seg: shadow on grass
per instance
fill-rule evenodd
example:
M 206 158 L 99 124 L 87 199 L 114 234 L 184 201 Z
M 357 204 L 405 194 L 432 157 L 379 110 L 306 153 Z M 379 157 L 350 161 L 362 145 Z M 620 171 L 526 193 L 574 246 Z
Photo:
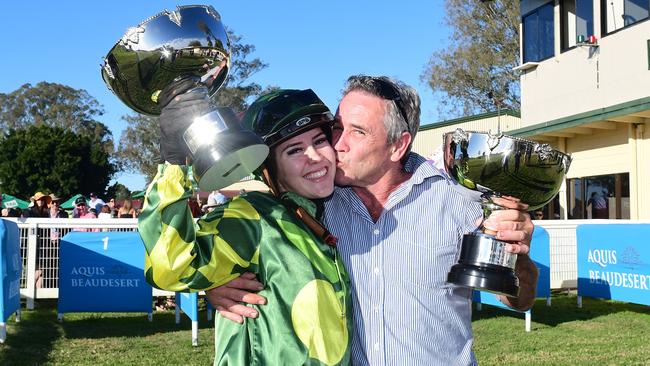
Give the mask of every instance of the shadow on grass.
M 44 364 L 49 360 L 49 356 L 54 344 L 62 335 L 61 329 L 55 326 L 56 320 L 56 311 L 40 310 L 28 311 L 23 309 L 21 312 L 21 322 L 17 323 L 11 319 L 7 324 L 7 329 L 8 333 L 4 344 L 0 346 L 0 365 L 40 365 Z
M 191 329 L 191 322 L 188 317 L 181 313 L 181 322 L 176 325 L 174 311 L 154 312 L 153 317 L 153 321 L 149 321 L 146 313 L 80 313 L 66 314 L 63 321 L 60 325 L 63 330 L 66 338 L 75 339 L 94 339 L 114 337 L 144 337 L 162 333 L 181 331 L 185 331 Z M 204 311 L 199 314 L 199 328 L 203 328 L 210 327 L 212 323 L 206 320 L 206 315 Z
M 589 320 L 599 317 L 621 312 L 632 312 L 650 315 L 650 307 L 643 305 L 619 302 L 611 300 L 606 300 L 583 297 L 582 304 L 582 308 L 577 308 L 577 295 L 564 292 L 556 292 L 552 294 L 552 303 L 550 307 L 546 305 L 546 299 L 537 299 L 532 309 L 532 321 L 538 323 L 554 327 L 560 324 L 568 322 Z M 507 316 L 523 318 L 523 313 L 515 312 L 488 305 L 484 305 L 481 311 L 473 311 L 472 320 L 476 320 Z

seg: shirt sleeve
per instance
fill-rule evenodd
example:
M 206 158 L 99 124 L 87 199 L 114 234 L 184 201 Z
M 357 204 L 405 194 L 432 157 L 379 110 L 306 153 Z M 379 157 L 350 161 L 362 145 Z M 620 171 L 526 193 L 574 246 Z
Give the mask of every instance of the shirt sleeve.
M 171 291 L 201 291 L 222 285 L 237 277 L 245 271 L 257 266 L 261 233 L 260 216 L 257 210 L 245 199 L 237 199 L 218 207 L 209 214 L 194 222 L 188 202 L 192 194 L 192 186 L 185 166 L 162 164 L 158 168 L 158 172 L 146 193 L 143 210 L 138 219 L 138 228 L 146 249 L 145 262 L 145 277 L 152 286 Z

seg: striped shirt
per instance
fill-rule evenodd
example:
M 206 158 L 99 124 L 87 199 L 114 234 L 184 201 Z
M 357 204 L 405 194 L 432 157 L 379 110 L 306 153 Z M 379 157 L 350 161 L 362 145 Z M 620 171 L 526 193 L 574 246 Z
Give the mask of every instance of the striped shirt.
M 376 224 L 355 192 L 349 187 L 337 188 L 333 196 L 325 204 L 325 221 L 328 227 L 339 239 L 337 246 L 351 278 L 355 329 L 353 334 L 352 355 L 354 365 L 460 365 L 477 364 L 472 350 L 471 309 L 471 290 L 446 283 L 447 273 L 456 261 L 462 235 L 475 229 L 475 221 L 481 214 L 480 205 L 448 179 L 429 161 L 412 152 L 404 169 L 413 174 L 408 180 L 391 193 Z

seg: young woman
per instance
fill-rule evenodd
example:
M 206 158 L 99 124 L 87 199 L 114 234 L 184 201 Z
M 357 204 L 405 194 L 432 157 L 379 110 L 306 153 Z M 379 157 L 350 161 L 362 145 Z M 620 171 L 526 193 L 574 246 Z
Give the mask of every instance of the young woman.
M 274 193 L 249 192 L 215 208 L 195 223 L 187 203 L 192 194 L 186 166 L 168 164 L 162 165 L 146 193 L 144 208 L 139 220 L 139 230 L 146 247 L 145 271 L 147 280 L 156 287 L 174 291 L 199 291 L 219 286 L 247 272 L 254 272 L 266 288 L 259 293 L 268 299 L 268 304 L 262 307 L 253 306 L 260 318 L 239 324 L 217 317 L 215 327 L 215 365 L 350 365 L 351 317 L 349 279 L 334 246 L 335 240 L 313 217 L 318 217 L 316 200 L 329 196 L 333 191 L 336 157 L 330 142 L 332 114 L 312 90 L 277 90 L 261 96 L 248 110 L 243 121 L 248 128 L 260 136 L 271 149 L 269 157 L 257 172 Z
M 135 209 L 133 208 L 131 199 L 126 198 L 128 199 L 125 199 L 122 205 L 118 210 L 118 214 L 117 217 L 120 218 L 135 218 Z

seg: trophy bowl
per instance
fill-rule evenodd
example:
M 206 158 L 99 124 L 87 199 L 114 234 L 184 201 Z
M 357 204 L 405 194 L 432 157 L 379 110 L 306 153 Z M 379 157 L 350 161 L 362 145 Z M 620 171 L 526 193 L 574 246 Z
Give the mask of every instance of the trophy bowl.
M 465 131 L 460 129 L 444 135 L 444 160 L 445 168 L 450 177 L 466 188 L 481 192 L 481 203 L 485 220 L 492 211 L 504 208 L 492 202 L 492 197 L 509 196 L 518 198 L 532 210 L 543 206 L 554 198 L 562 183 L 571 163 L 571 157 L 545 144 L 500 134 L 494 135 L 484 132 Z M 518 255 L 505 251 L 507 243 L 499 240 L 489 231 L 484 232 L 482 227 L 475 232 L 464 234 L 462 242 L 458 263 L 453 266 L 448 275 L 448 282 L 458 285 L 515 297 L 519 291 L 518 280 L 514 271 Z
M 199 78 L 208 89 L 208 95 L 213 96 L 224 82 L 229 71 L 231 54 L 229 40 L 219 14 L 212 6 L 195 5 L 193 6 L 179 6 L 176 11 L 163 11 L 128 29 L 122 38 L 114 45 L 105 58 L 101 72 L 104 82 L 117 97 L 130 108 L 140 113 L 151 115 L 159 115 L 162 111 L 157 101 L 158 94 L 180 76 L 191 76 Z
M 169 101 L 171 93 L 180 82 L 191 79 L 193 88 L 182 92 L 202 93 L 207 98 L 212 97 L 226 80 L 231 62 L 230 42 L 218 12 L 210 5 L 178 6 L 176 11 L 163 11 L 128 29 L 122 38 L 109 51 L 101 68 L 102 78 L 110 90 L 126 105 L 137 112 L 155 116 L 160 115 L 165 103 Z M 242 127 L 234 113 L 224 106 L 195 118 L 193 122 L 183 133 L 181 144 L 185 144 L 186 157 L 190 160 L 193 174 L 201 190 L 209 191 L 221 188 L 238 181 L 248 175 L 264 161 L 269 150 L 260 137 Z

